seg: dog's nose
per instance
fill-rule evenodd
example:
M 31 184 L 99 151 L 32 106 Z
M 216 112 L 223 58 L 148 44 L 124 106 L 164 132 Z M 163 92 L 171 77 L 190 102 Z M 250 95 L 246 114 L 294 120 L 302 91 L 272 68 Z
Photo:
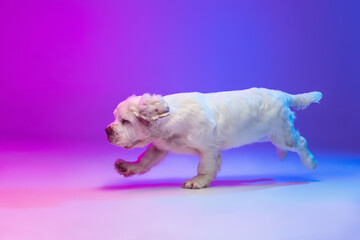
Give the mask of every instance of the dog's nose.
M 113 128 L 110 126 L 108 126 L 105 130 L 105 131 L 107 135 L 112 135 L 113 133 Z

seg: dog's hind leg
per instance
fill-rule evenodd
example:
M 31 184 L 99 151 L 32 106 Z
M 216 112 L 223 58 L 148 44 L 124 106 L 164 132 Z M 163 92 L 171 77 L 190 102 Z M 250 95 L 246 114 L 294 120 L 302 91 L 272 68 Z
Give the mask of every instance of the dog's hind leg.
M 197 169 L 198 175 L 190 179 L 183 182 L 182 186 L 183 188 L 194 189 L 198 189 L 208 187 L 212 181 L 213 181 L 216 176 L 218 170 L 220 170 L 221 160 L 221 155 L 219 151 L 210 150 L 206 150 L 201 152 L 200 156 L 200 160 Z
M 298 142 L 298 146 L 296 150 L 296 151 L 300 158 L 304 166 L 311 170 L 313 170 L 316 168 L 317 162 L 314 158 L 313 154 L 309 151 L 307 146 L 307 142 L 304 137 L 300 136 L 299 135 Z
M 289 109 L 285 109 L 287 110 L 282 111 L 279 117 L 278 125 L 274 127 L 269 137 L 271 141 L 277 148 L 279 158 L 283 157 L 283 154 L 285 150 L 296 152 L 299 156 L 304 166 L 310 170 L 314 170 L 317 164 L 317 163 L 310 151 L 308 150 L 307 143 L 304 137 L 300 136 L 299 132 L 295 130 L 294 123 L 294 113 Z
M 313 171 L 316 167 L 317 163 L 314 157 L 308 149 L 307 147 L 307 143 L 304 137 L 300 136 L 300 134 L 292 127 L 285 130 L 285 129 L 271 135 L 270 138 L 271 142 L 278 148 L 276 149 L 281 149 L 281 151 L 287 150 L 295 152 L 298 154 L 302 162 L 305 167 Z

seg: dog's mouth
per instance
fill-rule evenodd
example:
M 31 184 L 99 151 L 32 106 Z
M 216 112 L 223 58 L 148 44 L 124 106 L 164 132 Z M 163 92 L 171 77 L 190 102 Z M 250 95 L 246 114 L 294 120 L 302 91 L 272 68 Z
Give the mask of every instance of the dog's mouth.
M 126 145 L 120 143 L 117 138 L 113 137 L 108 137 L 108 141 L 112 144 L 116 146 L 121 147 L 125 149 L 132 149 L 138 146 L 139 144 L 146 143 L 147 141 L 146 139 L 138 140 L 137 140 L 130 144 Z M 142 146 L 141 146 L 139 147 L 144 147 Z
M 131 149 L 135 147 L 137 145 L 145 141 L 143 140 L 137 140 L 130 145 L 123 146 L 123 148 L 127 149 Z

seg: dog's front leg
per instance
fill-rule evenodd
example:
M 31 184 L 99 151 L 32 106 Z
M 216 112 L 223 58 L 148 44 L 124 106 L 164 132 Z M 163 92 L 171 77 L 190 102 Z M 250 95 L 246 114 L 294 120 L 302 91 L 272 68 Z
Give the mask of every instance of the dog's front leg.
M 146 151 L 139 156 L 137 161 L 135 162 L 128 162 L 120 159 L 116 161 L 114 165 L 115 169 L 117 172 L 125 177 L 127 177 L 131 176 L 135 174 L 142 174 L 148 171 L 155 165 L 165 158 L 168 153 L 168 151 L 161 150 L 157 148 L 153 145 L 151 144 L 146 150 Z
M 209 151 L 203 151 L 200 155 L 200 159 L 197 171 L 198 171 L 198 175 L 190 179 L 183 182 L 182 186 L 183 188 L 192 189 L 198 189 L 208 187 L 212 181 L 213 181 L 216 176 L 217 172 L 220 168 L 221 160 L 221 155 L 219 151 L 207 150 Z

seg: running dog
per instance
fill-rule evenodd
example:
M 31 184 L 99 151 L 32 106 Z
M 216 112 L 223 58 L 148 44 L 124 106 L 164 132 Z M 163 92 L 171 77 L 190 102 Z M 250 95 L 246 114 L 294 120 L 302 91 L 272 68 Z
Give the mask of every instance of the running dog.
M 271 141 L 276 147 L 277 154 L 280 159 L 286 158 L 287 151 L 296 152 L 305 167 L 311 170 L 315 169 L 317 163 L 307 146 L 307 142 L 294 127 L 294 113 L 290 110 L 290 106 L 297 110 L 307 108 L 311 103 L 319 102 L 323 95 L 319 92 L 315 92 L 293 95 L 280 91 L 261 88 L 253 88 L 245 90 L 211 93 L 204 94 L 196 92 L 188 93 L 182 93 L 164 96 L 145 94 L 141 96 L 132 96 L 119 104 L 114 112 L 115 121 L 110 124 L 105 130 L 110 143 L 128 149 L 148 146 L 145 152 L 141 154 L 136 162 L 128 162 L 121 160 L 115 161 L 115 168 L 118 173 L 126 177 L 147 172 L 154 166 L 166 157 L 169 152 L 195 155 L 200 158 L 197 170 L 198 174 L 194 177 L 184 182 L 182 186 L 189 189 L 197 189 L 208 187 L 215 177 L 220 168 L 222 160 L 220 152 L 229 149 L 255 142 Z

